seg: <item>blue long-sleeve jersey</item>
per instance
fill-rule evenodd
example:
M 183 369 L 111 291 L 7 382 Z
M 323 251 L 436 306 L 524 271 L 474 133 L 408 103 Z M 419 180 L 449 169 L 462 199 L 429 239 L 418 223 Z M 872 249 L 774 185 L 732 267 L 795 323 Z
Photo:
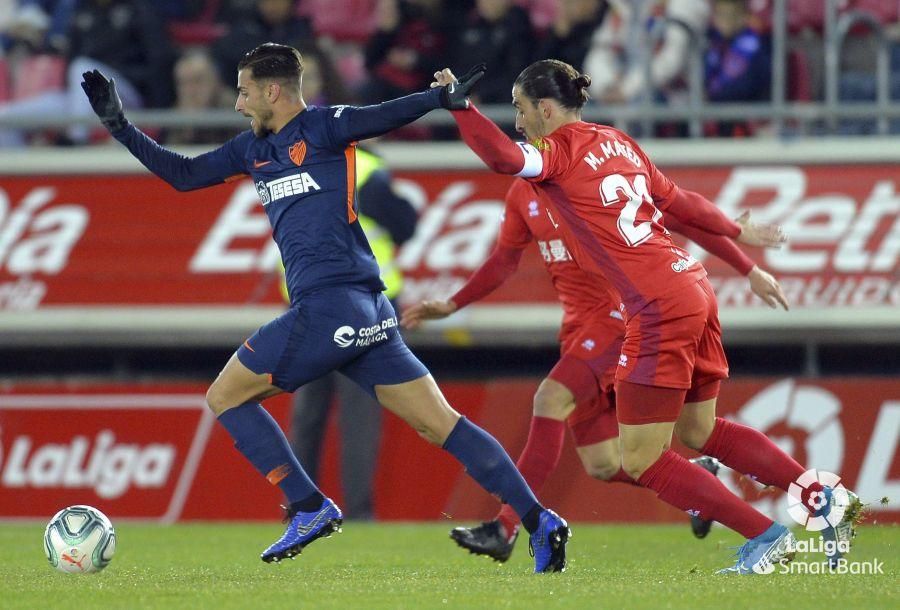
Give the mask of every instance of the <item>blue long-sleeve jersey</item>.
M 320 287 L 341 284 L 359 285 L 375 291 L 384 290 L 375 259 L 357 219 L 354 146 L 357 141 L 379 135 L 406 124 L 439 107 L 440 88 L 371 106 L 307 107 L 276 133 L 259 139 L 252 131 L 244 132 L 212 151 L 190 159 L 162 147 L 131 124 L 112 135 L 152 172 L 179 190 L 184 191 L 206 187 L 248 175 L 252 177 L 273 230 L 273 237 L 281 252 L 291 302 L 296 303 L 302 295 Z

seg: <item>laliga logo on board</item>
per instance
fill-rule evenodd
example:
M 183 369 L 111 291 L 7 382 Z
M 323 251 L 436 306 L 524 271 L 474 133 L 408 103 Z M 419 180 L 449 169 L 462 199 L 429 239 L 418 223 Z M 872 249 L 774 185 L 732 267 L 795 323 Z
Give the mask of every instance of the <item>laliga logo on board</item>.
M 788 490 L 788 512 L 794 521 L 805 526 L 808 531 L 821 531 L 840 523 L 849 505 L 849 495 L 839 476 L 833 473 L 812 469 L 803 473 L 796 481 L 791 483 Z M 830 494 L 824 490 L 816 490 L 810 491 L 809 487 L 816 483 L 831 488 Z
M 345 325 L 338 328 L 335 332 L 333 337 L 334 341 L 339 347 L 344 348 L 349 347 L 354 341 L 355 330 L 349 326 Z
M 79 488 L 90 487 L 100 498 L 113 499 L 120 497 L 133 485 L 139 488 L 159 488 L 166 484 L 173 466 L 176 452 L 173 445 L 156 443 L 143 446 L 132 444 L 117 443 L 113 431 L 106 429 L 97 433 L 93 446 L 86 436 L 73 436 L 69 444 L 47 443 L 33 447 L 33 438 L 23 435 L 17 436 L 11 442 L 8 456 L 4 465 L 2 443 L 0 443 L 0 488 L 48 488 L 52 487 Z

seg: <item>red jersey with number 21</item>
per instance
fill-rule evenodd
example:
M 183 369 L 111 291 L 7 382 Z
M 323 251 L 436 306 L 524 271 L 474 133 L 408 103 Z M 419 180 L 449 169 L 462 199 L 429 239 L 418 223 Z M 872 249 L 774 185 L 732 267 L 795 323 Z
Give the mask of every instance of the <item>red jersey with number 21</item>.
M 656 168 L 634 140 L 616 128 L 577 121 L 564 126 L 536 142 L 522 147 L 526 153 L 526 166 L 519 175 L 538 184 L 566 222 L 564 227 L 573 234 L 567 242 L 577 262 L 587 271 L 603 274 L 619 293 L 629 318 L 653 300 L 696 283 L 707 275 L 702 265 L 688 253 L 674 244 L 662 223 L 662 212 L 677 193 L 677 186 Z

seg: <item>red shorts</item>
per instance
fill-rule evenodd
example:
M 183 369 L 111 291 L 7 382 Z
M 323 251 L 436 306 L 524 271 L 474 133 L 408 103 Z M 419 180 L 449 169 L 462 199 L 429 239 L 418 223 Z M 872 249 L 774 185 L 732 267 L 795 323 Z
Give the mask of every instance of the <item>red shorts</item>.
M 717 303 L 711 283 L 705 278 L 688 289 L 656 299 L 626 321 L 625 339 L 615 376 L 617 384 L 619 422 L 627 424 L 677 421 L 686 392 L 691 402 L 713 398 L 718 391 L 718 381 L 728 377 L 728 365 L 722 345 Z M 633 387 L 624 394 L 618 391 L 620 382 L 680 391 L 681 400 L 663 399 L 659 392 L 640 400 Z M 677 393 L 667 392 L 663 394 L 674 397 Z
M 573 393 L 576 408 L 567 420 L 579 447 L 618 437 L 618 425 L 615 415 L 613 391 L 615 365 L 621 349 L 624 326 L 622 321 L 614 316 L 607 319 L 599 319 L 563 339 L 561 358 L 547 377 L 563 385 Z

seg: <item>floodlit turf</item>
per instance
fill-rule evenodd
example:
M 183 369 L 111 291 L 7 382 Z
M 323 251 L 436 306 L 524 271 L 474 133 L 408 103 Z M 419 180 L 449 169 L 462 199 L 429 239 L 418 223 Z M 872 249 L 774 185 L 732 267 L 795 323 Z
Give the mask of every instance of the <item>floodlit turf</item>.
M 737 535 L 715 528 L 706 540 L 694 540 L 686 526 L 613 526 L 573 525 L 569 568 L 565 574 L 533 575 L 525 537 L 521 538 L 512 558 L 505 566 L 466 554 L 448 539 L 449 523 L 421 525 L 345 524 L 344 533 L 313 543 L 298 559 L 271 566 L 259 561 L 259 552 L 281 534 L 280 524 L 201 524 L 166 527 L 121 523 L 117 528 L 119 547 L 109 568 L 97 575 L 66 575 L 51 569 L 42 555 L 42 525 L 0 525 L 0 608 L 211 608 L 413 608 L 421 610 L 432 608 L 679 608 L 727 610 L 773 608 L 803 609 L 900 608 L 900 526 L 863 527 L 850 559 L 883 562 L 884 575 L 781 575 L 742 577 L 713 575 L 714 570 L 729 564 L 729 546 L 738 543 Z

